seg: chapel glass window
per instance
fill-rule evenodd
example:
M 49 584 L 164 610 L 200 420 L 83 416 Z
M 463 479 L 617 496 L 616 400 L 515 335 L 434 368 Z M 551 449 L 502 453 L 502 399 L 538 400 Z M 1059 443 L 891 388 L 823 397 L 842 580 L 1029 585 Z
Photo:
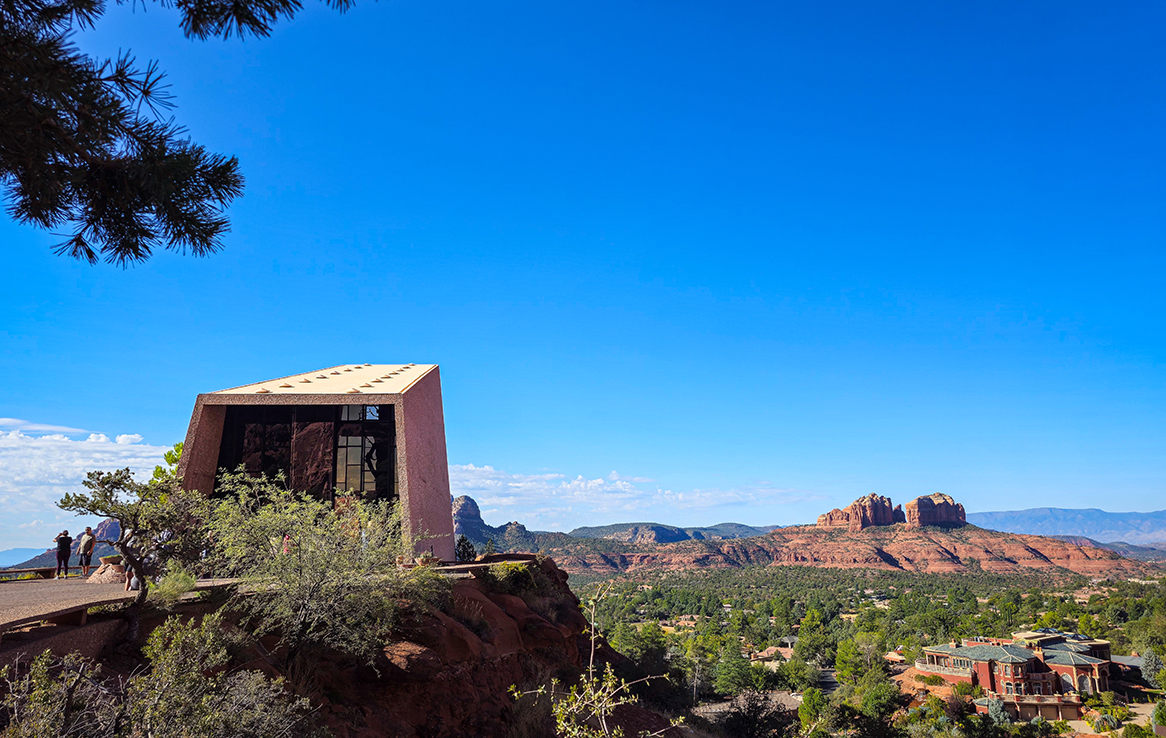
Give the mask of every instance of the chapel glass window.
M 396 443 L 392 406 L 358 405 L 341 406 L 336 441 L 335 485 L 338 490 L 356 492 L 368 498 L 390 499 L 396 496 Z

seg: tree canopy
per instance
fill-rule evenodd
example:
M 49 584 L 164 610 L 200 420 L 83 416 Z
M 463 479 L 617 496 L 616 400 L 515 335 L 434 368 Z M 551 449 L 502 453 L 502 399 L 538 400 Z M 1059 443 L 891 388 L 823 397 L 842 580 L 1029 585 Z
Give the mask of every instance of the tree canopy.
M 184 128 L 162 114 L 174 105 L 161 71 L 154 61 L 141 68 L 128 51 L 115 60 L 98 60 L 81 52 L 71 38 L 73 31 L 93 27 L 106 10 L 102 0 L 4 0 L 0 2 L 0 146 L 0 186 L 5 192 L 9 213 L 15 220 L 64 235 L 55 252 L 93 263 L 103 260 L 123 266 L 148 259 L 158 247 L 201 256 L 219 250 L 230 225 L 224 209 L 244 191 L 237 158 L 213 153 L 187 138 Z M 178 0 L 182 32 L 192 38 L 267 36 L 280 18 L 290 18 L 302 7 L 299 0 L 241 0 L 227 3 L 210 0 Z M 329 6 L 344 11 L 352 0 L 325 0 Z

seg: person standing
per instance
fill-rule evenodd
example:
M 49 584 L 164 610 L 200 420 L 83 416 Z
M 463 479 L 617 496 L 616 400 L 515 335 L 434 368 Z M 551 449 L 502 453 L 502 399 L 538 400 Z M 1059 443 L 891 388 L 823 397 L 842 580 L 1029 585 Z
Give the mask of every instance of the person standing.
M 57 545 L 57 579 L 67 579 L 67 578 L 73 540 L 66 529 L 54 539 Z
M 88 578 L 91 566 L 91 561 L 96 541 L 96 539 L 91 527 L 86 527 L 85 531 L 79 539 L 79 563 L 82 569 L 82 576 Z

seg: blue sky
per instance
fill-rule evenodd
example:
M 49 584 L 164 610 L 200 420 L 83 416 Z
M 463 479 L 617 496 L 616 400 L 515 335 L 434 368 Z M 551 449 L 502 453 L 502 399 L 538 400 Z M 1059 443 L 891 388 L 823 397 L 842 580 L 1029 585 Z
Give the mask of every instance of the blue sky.
M 239 158 L 248 182 L 223 253 L 202 260 L 166 253 L 132 269 L 84 265 L 50 254 L 55 237 L 0 219 L 0 239 L 8 267 L 0 297 L 0 428 L 0 499 L 20 516 L 0 525 L 0 545 L 35 545 L 57 522 L 50 505 L 88 463 L 149 466 L 160 448 L 182 439 L 196 393 L 340 363 L 440 363 L 455 489 L 478 497 L 487 520 L 558 529 L 629 519 L 681 524 L 801 522 L 871 491 L 900 501 L 946 491 L 974 511 L 1042 506 L 1143 510 L 1166 508 L 1166 330 L 1163 326 L 1166 64 L 1158 39 L 1166 8 L 1151 3 L 689 3 L 482 3 L 364 2 L 344 16 L 313 4 L 267 39 L 186 41 L 172 11 L 114 6 L 80 46 L 102 56 L 127 48 L 167 70 L 179 117 L 199 143 Z

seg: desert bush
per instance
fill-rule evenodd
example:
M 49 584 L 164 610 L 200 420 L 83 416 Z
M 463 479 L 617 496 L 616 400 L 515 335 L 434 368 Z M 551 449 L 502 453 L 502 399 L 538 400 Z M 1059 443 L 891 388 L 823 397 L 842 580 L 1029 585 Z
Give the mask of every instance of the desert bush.
M 536 580 L 534 572 L 534 566 L 525 562 L 502 562 L 491 565 L 483 571 L 483 577 L 492 591 L 503 594 L 519 595 L 529 592 L 538 588 L 539 584 Z
M 175 568 L 166 572 L 149 593 L 150 598 L 165 608 L 169 609 L 174 607 L 182 598 L 186 594 L 194 590 L 197 580 L 193 575 L 180 568 Z
M 47 651 L 34 659 L 23 676 L 13 677 L 7 667 L 1 672 L 7 688 L 3 703 L 2 738 L 262 738 L 273 736 L 300 738 L 326 735 L 314 726 L 308 701 L 288 695 L 281 680 L 271 681 L 258 672 L 225 669 L 229 662 L 228 645 L 219 614 L 207 615 L 199 625 L 173 617 L 151 633 L 143 650 L 149 663 L 126 678 L 107 677 L 99 666 L 74 653 L 59 659 Z
M 766 693 L 748 688 L 734 699 L 729 709 L 722 714 L 717 724 L 726 734 L 735 738 L 775 738 L 784 734 L 787 728 L 796 720 L 796 716 L 771 700 Z
M 277 634 L 284 648 L 280 668 L 300 688 L 311 675 L 313 661 L 328 648 L 371 664 L 399 621 L 403 603 L 426 605 L 447 603 L 449 582 L 426 566 L 400 570 L 394 562 L 398 555 L 412 554 L 416 542 L 403 537 L 399 505 L 339 495 L 333 505 L 282 487 L 279 481 L 237 473 L 222 475 L 218 490 L 226 496 L 215 504 L 208 523 L 214 538 L 217 569 L 243 580 L 231 607 L 243 614 L 245 624 L 257 635 Z

